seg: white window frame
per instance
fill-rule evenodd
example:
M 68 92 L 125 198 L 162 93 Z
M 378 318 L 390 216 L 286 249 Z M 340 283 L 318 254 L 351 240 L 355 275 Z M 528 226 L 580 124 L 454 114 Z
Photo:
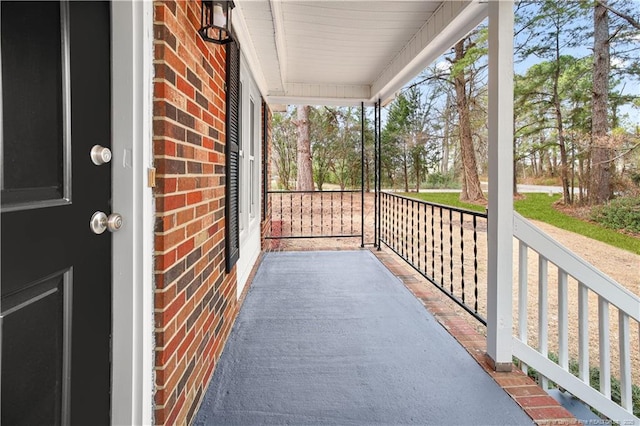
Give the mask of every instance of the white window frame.
M 239 175 L 239 195 L 240 257 L 238 261 L 238 271 L 237 296 L 240 297 L 251 270 L 260 252 L 260 219 L 259 208 L 261 200 L 260 179 L 262 166 L 260 161 L 262 149 L 261 142 L 262 138 L 261 119 L 261 95 L 249 68 L 245 57 L 241 54 L 240 73 L 240 117 L 239 122 L 240 132 Z

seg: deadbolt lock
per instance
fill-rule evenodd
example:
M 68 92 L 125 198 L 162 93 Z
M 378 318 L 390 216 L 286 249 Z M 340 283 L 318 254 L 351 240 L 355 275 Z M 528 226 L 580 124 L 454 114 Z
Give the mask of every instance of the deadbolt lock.
M 107 230 L 111 232 L 116 232 L 121 228 L 123 224 L 123 220 L 121 215 L 117 213 L 113 213 L 108 216 L 104 213 L 99 211 L 93 214 L 90 223 L 90 227 L 92 231 L 96 234 L 102 234 Z
M 102 165 L 110 162 L 112 158 L 112 154 L 110 149 L 99 145 L 94 145 L 91 150 L 90 154 L 92 162 L 96 165 Z

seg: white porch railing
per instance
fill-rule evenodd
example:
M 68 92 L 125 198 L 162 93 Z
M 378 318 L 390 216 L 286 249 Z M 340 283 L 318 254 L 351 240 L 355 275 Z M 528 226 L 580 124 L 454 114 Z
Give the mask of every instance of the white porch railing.
M 513 339 L 513 354 L 527 366 L 536 369 L 543 378 L 539 385 L 546 387 L 549 379 L 612 420 L 621 424 L 640 424 L 640 419 L 633 415 L 632 387 L 633 365 L 638 363 L 640 351 L 632 349 L 631 329 L 640 331 L 640 298 L 564 247 L 514 211 L 514 236 L 519 240 L 518 297 L 518 333 Z M 590 387 L 590 355 L 597 361 L 600 371 L 600 390 Z M 529 296 L 538 292 L 537 320 L 529 321 Z M 612 400 L 611 374 L 620 380 L 620 405 Z M 528 268 L 531 252 L 537 253 L 538 263 L 537 284 L 535 274 L 530 280 Z M 550 311 L 549 288 L 557 286 L 557 312 Z M 597 298 L 597 324 L 589 319 L 589 298 L 595 303 Z M 570 352 L 578 364 L 577 376 L 569 372 Z M 557 352 L 558 362 L 553 361 L 548 357 L 550 343 Z M 557 280 L 549 275 L 549 263 L 557 268 Z M 557 342 L 549 341 L 550 325 L 557 334 Z M 612 349 L 619 362 L 612 373 Z M 593 338 L 597 332 L 598 338 L 590 341 L 590 324 L 593 329 Z M 577 306 L 569 303 L 570 298 L 577 298 Z M 569 334 L 570 325 L 577 333 Z

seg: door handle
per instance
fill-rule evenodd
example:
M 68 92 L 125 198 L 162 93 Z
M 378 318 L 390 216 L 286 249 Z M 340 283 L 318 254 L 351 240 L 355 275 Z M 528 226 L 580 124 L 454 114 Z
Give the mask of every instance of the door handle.
M 111 232 L 116 232 L 122 227 L 123 223 L 123 219 L 121 215 L 117 213 L 113 213 L 108 216 L 104 213 L 100 211 L 96 211 L 92 216 L 90 223 L 90 227 L 92 231 L 96 234 L 102 234 L 107 230 Z

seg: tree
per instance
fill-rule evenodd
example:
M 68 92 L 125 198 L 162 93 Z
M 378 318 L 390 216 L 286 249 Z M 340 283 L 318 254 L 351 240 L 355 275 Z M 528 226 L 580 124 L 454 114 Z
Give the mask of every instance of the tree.
M 273 148 L 272 163 L 280 183 L 285 190 L 290 190 L 292 181 L 295 177 L 296 165 L 296 128 L 289 113 L 273 113 L 272 138 L 272 144 Z
M 337 123 L 334 118 L 327 108 L 320 107 L 316 108 L 310 108 L 310 113 L 309 117 L 310 123 L 310 133 L 311 139 L 313 178 L 318 190 L 322 190 L 325 183 L 330 179 L 331 165 L 333 161 L 333 145 L 334 141 L 337 136 Z
M 455 89 L 460 141 L 460 151 L 462 159 L 462 168 L 463 174 L 462 191 L 460 197 L 460 201 L 472 202 L 476 203 L 481 202 L 487 202 L 482 191 L 478 174 L 475 150 L 473 143 L 472 135 L 469 99 L 467 72 L 468 62 L 477 59 L 476 55 L 471 53 L 478 53 L 475 49 L 476 44 L 468 37 L 459 41 L 454 47 L 455 54 L 452 63 L 452 70 L 451 75 Z
M 409 161 L 408 134 L 410 112 L 411 106 L 409 100 L 404 92 L 400 92 L 391 105 L 389 111 L 386 125 L 382 132 L 381 136 L 386 156 L 386 165 L 390 170 L 400 166 L 405 193 L 409 191 Z
M 608 120 L 608 105 L 610 62 L 609 29 L 608 11 L 605 6 L 606 1 L 595 3 L 593 16 L 594 22 L 594 43 L 592 103 L 591 168 L 588 197 L 590 204 L 600 204 L 606 202 L 611 196 L 610 182 L 611 178 L 611 166 L 610 159 L 611 155 L 607 139 L 609 127 Z
M 559 85 L 560 80 L 566 61 L 565 49 L 574 47 L 584 36 L 584 28 L 579 19 L 582 12 L 579 2 L 558 2 L 554 0 L 546 0 L 534 2 L 529 1 L 523 2 L 524 6 L 520 9 L 523 15 L 533 16 L 523 22 L 521 31 L 527 34 L 527 43 L 517 48 L 521 59 L 532 56 L 545 61 L 545 67 L 538 69 L 546 74 L 545 78 L 539 80 L 539 84 L 548 86 L 549 81 L 552 86 L 546 92 L 551 97 L 547 100 L 552 104 L 555 135 L 560 154 L 560 175 L 562 183 L 564 201 L 569 205 L 572 201 L 570 186 L 568 158 L 561 95 Z M 563 37 L 563 34 L 572 34 L 568 37 Z
M 297 118 L 296 122 L 297 130 L 297 167 L 298 171 L 297 176 L 296 189 L 304 191 L 312 191 L 314 190 L 310 140 L 309 129 L 309 106 L 299 106 L 297 109 Z

